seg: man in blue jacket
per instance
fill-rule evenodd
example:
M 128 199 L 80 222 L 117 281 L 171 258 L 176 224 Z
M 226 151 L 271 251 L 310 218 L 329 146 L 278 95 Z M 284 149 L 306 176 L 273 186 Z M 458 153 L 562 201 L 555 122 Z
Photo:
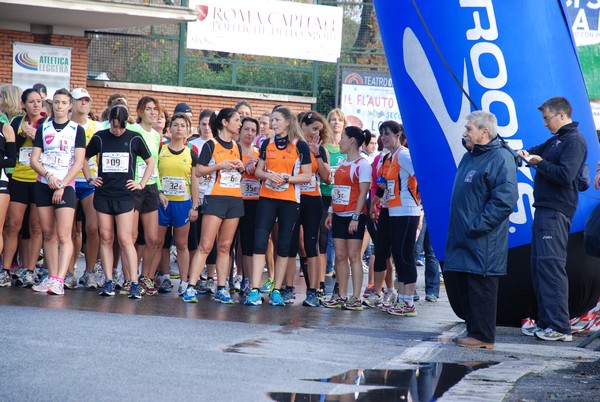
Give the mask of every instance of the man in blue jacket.
M 468 150 L 459 164 L 453 187 L 448 234 L 445 256 L 444 278 L 449 299 L 454 311 L 466 321 L 467 336 L 456 340 L 457 345 L 463 347 L 493 349 L 495 338 L 496 315 L 499 278 L 507 273 L 509 216 L 513 211 L 518 198 L 517 181 L 517 164 L 515 156 L 497 137 L 497 118 L 489 112 L 477 111 L 467 115 L 466 129 L 463 135 L 463 144 Z
M 585 139 L 578 129 L 578 123 L 571 120 L 572 108 L 568 100 L 562 97 L 556 97 L 548 100 L 538 107 L 542 114 L 544 124 L 553 135 L 549 140 L 526 151 L 522 149 L 518 154 L 528 160 L 528 164 L 536 167 L 536 174 L 534 180 L 534 204 L 535 208 L 531 247 L 530 268 L 534 291 L 536 295 L 538 308 L 538 320 L 536 326 L 522 328 L 523 334 L 547 341 L 572 341 L 571 329 L 568 310 L 568 280 L 566 272 L 566 263 L 568 236 L 574 214 L 578 204 L 578 191 L 575 180 L 587 157 L 587 145 Z

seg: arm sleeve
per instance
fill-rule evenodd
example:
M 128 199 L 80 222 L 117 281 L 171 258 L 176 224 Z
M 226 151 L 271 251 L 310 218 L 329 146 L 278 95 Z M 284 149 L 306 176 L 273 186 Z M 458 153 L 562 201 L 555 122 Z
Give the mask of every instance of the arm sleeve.
M 319 152 L 324 163 L 328 163 L 327 154 L 324 147 L 322 146 L 319 147 Z
M 43 127 L 42 125 L 41 125 L 37 127 L 35 137 L 33 141 L 33 147 L 37 147 L 43 149 L 42 126 Z
M 214 149 L 214 142 L 210 141 L 207 141 L 203 146 L 199 156 L 198 156 L 197 160 L 197 164 L 202 165 L 207 167 L 210 162 Z
M 88 144 L 86 148 L 86 158 L 90 158 L 98 154 L 99 152 L 99 138 L 97 135 L 93 135 Z
M 402 151 L 398 153 L 398 162 L 401 167 L 402 168 L 408 172 L 410 176 L 414 176 L 415 174 L 410 153 L 407 149 L 403 149 Z
M 86 141 L 85 130 L 80 126 L 78 126 L 76 135 L 75 144 L 75 148 L 86 148 Z
M 152 157 L 152 155 L 146 144 L 146 143 L 143 138 L 140 134 L 136 134 L 138 135 L 131 140 L 135 142 L 135 146 L 134 150 L 136 154 L 144 160 L 146 160 L 151 157 Z
M 297 147 L 301 166 L 302 165 L 311 164 L 310 149 L 308 145 L 305 141 L 301 140 L 297 142 Z

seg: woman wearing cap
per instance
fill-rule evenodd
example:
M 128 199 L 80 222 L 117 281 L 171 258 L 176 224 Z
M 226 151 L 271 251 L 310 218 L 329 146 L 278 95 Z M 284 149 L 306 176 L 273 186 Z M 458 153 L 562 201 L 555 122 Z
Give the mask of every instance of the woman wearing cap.
M 148 182 L 155 169 L 155 163 L 151 153 L 141 135 L 126 128 L 129 115 L 126 106 L 116 104 L 109 112 L 110 129 L 98 131 L 91 139 L 86 150 L 86 160 L 98 154 L 98 178 L 93 178 L 86 176 L 86 180 L 96 188 L 93 208 L 97 210 L 100 235 L 100 256 L 107 280 L 99 294 L 103 296 L 113 296 L 115 292 L 112 269 L 114 260 L 113 247 L 115 221 L 124 270 L 129 270 L 128 276 L 131 280 L 129 288 L 129 298 L 141 299 L 140 287 L 138 283 L 137 254 L 135 249 L 132 231 L 134 224 L 134 192 L 142 190 Z M 138 155 L 148 165 L 139 181 L 134 180 Z
M 64 280 L 70 264 L 73 252 L 72 225 L 75 215 L 76 200 L 74 184 L 77 173 L 83 166 L 85 151 L 85 130 L 67 117 L 72 106 L 72 97 L 70 92 L 64 88 L 56 91 L 52 100 L 53 118 L 37 128 L 31 156 L 31 167 L 38 175 L 34 188 L 36 204 L 43 233 L 44 245 L 44 264 L 50 274 L 41 284 L 33 286 L 33 291 L 59 295 L 64 295 Z M 56 224 L 62 221 L 66 224 Z
M 37 174 L 30 166 L 32 147 L 37 127 L 44 123 L 48 118 L 43 110 L 41 94 L 32 88 L 25 90 L 21 96 L 22 106 L 25 111 L 24 115 L 13 118 L 11 125 L 16 135 L 17 160 L 13 174 L 9 183 L 10 201 L 7 213 L 7 217 L 3 232 L 4 240 L 3 270 L 9 270 L 18 247 L 19 237 L 19 231 L 22 230 L 21 237 L 23 241 L 20 262 L 21 267 L 15 272 L 16 284 L 30 287 L 35 284 L 33 272 L 42 246 L 42 234 L 34 197 L 34 186 L 37 179 Z M 29 211 L 28 226 L 25 222 L 26 211 L 29 205 Z
M 289 257 L 293 230 L 299 214 L 300 193 L 299 184 L 311 182 L 311 169 L 310 148 L 304 140 L 295 115 L 287 107 L 277 106 L 271 114 L 271 126 L 275 135 L 272 139 L 264 142 L 260 150 L 259 159 L 254 176 L 263 181 L 260 192 L 258 208 L 260 212 L 256 219 L 255 238 L 253 260 L 253 276 L 251 281 L 253 288 L 246 298 L 245 305 L 258 305 L 262 303 L 259 291 L 260 280 L 265 262 L 265 256 L 269 235 L 276 221 L 278 222 L 277 256 L 275 267 L 274 287 L 270 295 L 270 303 L 279 306 L 285 305 L 280 290 L 283 283 Z
M 332 232 L 335 249 L 336 279 L 339 285 L 339 295 L 333 294 L 331 300 L 325 302 L 324 306 L 330 308 L 341 308 L 349 310 L 362 310 L 362 304 L 360 299 L 363 278 L 362 261 L 360 253 L 366 225 L 366 198 L 371 182 L 371 167 L 367 161 L 360 156 L 360 149 L 362 145 L 370 142 L 371 132 L 352 126 L 344 128 L 339 143 L 340 151 L 348 156 L 339 165 L 334 180 L 334 187 L 332 191 L 332 203 L 325 224 Z M 352 272 L 353 296 L 347 297 L 350 272 L 348 264 L 349 259 Z

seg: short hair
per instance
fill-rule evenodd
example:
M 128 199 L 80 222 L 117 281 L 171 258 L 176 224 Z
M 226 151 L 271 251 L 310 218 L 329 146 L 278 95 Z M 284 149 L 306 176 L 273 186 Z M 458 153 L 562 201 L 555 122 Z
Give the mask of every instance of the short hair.
M 117 92 L 110 95 L 107 101 L 107 107 L 112 107 L 116 100 L 121 98 L 127 100 L 127 96 L 123 93 Z
M 7 115 L 11 117 L 21 114 L 22 110 L 20 100 L 21 95 L 23 91 L 20 87 L 10 84 L 4 84 L 0 86 L 0 96 L 2 96 L 4 105 L 3 110 Z
M 497 136 L 497 130 L 498 126 L 497 119 L 495 115 L 489 112 L 485 111 L 475 111 L 466 116 L 466 120 L 472 123 L 479 129 L 487 128 L 490 141 L 494 140 Z
M 559 114 L 557 113 L 564 112 L 568 118 L 571 118 L 572 112 L 572 106 L 566 98 L 560 96 L 558 97 L 554 97 L 546 101 L 541 105 L 536 108 L 543 113 L 544 110 L 548 110 L 552 113 Z
M 357 148 L 360 148 L 364 144 L 368 144 L 373 134 L 368 130 L 362 130 L 361 128 L 354 126 L 349 126 L 344 129 L 344 131 L 349 138 L 353 138 L 356 140 Z
M 209 119 L 214 113 L 214 111 L 209 109 L 203 109 L 200 114 L 199 117 L 198 122 L 200 125 L 200 122 L 204 119 L 208 117 Z
M 188 115 L 184 113 L 175 113 L 172 117 L 169 123 L 169 127 L 171 127 L 173 123 L 176 119 L 183 119 L 188 127 L 189 130 L 191 127 L 191 121 Z
M 57 95 L 64 95 L 68 97 L 71 104 L 72 102 L 73 104 L 73 98 L 71 93 L 68 89 L 64 88 L 59 88 L 61 89 L 56 90 L 53 96 L 53 100 Z
M 256 125 L 256 126 L 257 134 L 260 129 L 260 125 L 258 120 L 252 117 L 244 117 L 241 121 L 242 127 L 246 122 L 250 122 Z
M 346 116 L 344 112 L 339 108 L 335 108 L 329 112 L 327 116 L 327 121 L 329 122 L 333 116 L 337 116 L 337 117 L 341 118 L 344 123 L 343 129 L 344 127 L 345 129 L 348 125 L 348 121 Z
M 37 83 L 33 85 L 33 89 L 35 89 L 38 93 L 42 94 L 47 95 L 47 87 L 42 83 Z
M 250 110 L 252 114 L 253 108 L 249 102 L 245 100 L 241 100 L 237 102 L 234 107 L 234 108 L 237 112 L 241 106 L 247 106 Z

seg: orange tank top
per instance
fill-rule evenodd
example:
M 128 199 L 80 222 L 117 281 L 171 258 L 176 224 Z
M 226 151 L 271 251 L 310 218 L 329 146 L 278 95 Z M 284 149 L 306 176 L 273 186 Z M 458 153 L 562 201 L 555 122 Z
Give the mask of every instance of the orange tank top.
M 261 186 L 260 182 L 253 173 L 252 175 L 245 172 L 242 176 L 241 183 L 242 196 L 244 200 L 258 200 Z M 242 159 L 244 166 L 250 158 L 259 158 L 259 150 L 253 147 L 252 155 L 242 155 Z
M 320 181 L 318 173 L 318 162 L 315 156 L 311 153 L 311 179 L 309 183 L 301 184 L 298 185 L 299 189 L 300 189 L 301 195 L 312 196 L 316 196 L 321 197 L 320 186 Z
M 286 148 L 282 150 L 278 149 L 273 138 L 270 138 L 266 149 L 265 170 L 268 172 L 276 172 L 290 177 L 298 174 L 301 166 L 300 157 L 296 146 L 297 140 L 288 143 Z M 300 194 L 299 187 L 291 183 L 286 183 L 277 187 L 271 185 L 268 180 L 264 180 L 260 192 L 260 197 L 290 201 L 300 203 Z
M 347 213 L 354 213 L 356 210 L 357 203 L 360 192 L 359 171 L 359 162 L 365 159 L 361 157 L 350 163 L 345 163 L 345 161 L 339 164 L 334 177 L 334 186 L 332 192 L 332 199 L 331 203 L 333 212 L 338 214 Z M 362 213 L 366 213 L 366 206 L 363 207 Z
M 210 179 L 205 195 L 217 196 L 223 196 L 242 197 L 241 184 L 242 174 L 233 168 L 232 170 L 217 170 L 211 174 Z M 214 148 L 211 159 L 208 166 L 213 166 L 227 160 L 232 160 L 241 159 L 239 148 L 236 142 L 232 141 L 233 149 L 228 149 L 222 146 L 215 138 L 210 140 L 214 143 Z

